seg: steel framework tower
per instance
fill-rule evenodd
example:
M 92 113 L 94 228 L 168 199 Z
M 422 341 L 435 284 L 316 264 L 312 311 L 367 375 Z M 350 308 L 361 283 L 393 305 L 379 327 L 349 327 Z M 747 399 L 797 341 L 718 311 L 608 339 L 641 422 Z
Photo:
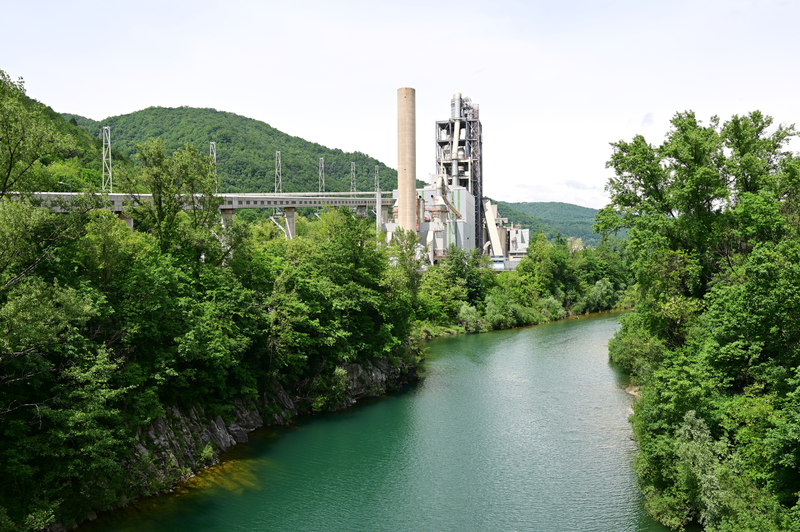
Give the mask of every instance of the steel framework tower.
M 216 145 L 215 141 L 210 141 L 210 156 L 212 160 L 213 164 L 213 171 L 216 183 L 215 192 L 218 193 L 219 183 L 216 165 L 217 162 Z
M 379 182 L 379 165 L 375 165 L 375 190 L 377 193 L 380 189 Z
M 457 92 L 451 100 L 451 119 L 436 122 L 436 162 L 437 174 L 443 175 L 446 183 L 452 186 L 464 186 L 475 199 L 475 231 L 476 247 L 483 253 L 483 204 L 482 197 L 483 189 L 482 160 L 482 127 L 479 117 L 479 105 L 474 103 L 468 98 L 464 98 Z
M 102 189 L 104 193 L 108 185 L 108 192 L 113 194 L 113 180 L 111 162 L 110 131 L 110 127 L 104 126 L 102 129 L 103 144 L 102 149 Z
M 319 162 L 319 193 L 323 193 L 325 190 L 325 185 L 324 162 L 324 157 L 320 157 Z
M 355 162 L 351 162 L 351 177 L 350 192 L 355 194 L 356 190 L 356 179 L 355 166 Z
M 275 157 L 275 193 L 282 193 L 282 175 L 281 152 L 276 150 Z

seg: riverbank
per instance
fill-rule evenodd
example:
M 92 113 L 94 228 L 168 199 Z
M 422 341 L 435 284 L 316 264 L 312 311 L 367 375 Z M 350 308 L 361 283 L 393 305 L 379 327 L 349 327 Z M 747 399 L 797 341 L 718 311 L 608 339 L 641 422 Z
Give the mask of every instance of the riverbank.
M 127 505 L 140 499 L 172 491 L 205 469 L 218 463 L 220 455 L 237 445 L 249 442 L 248 434 L 262 427 L 290 425 L 296 415 L 316 413 L 315 398 L 297 393 L 303 389 L 303 382 L 284 386 L 274 380 L 256 401 L 247 398 L 234 400 L 231 416 L 212 415 L 203 406 L 195 405 L 189 408 L 166 407 L 166 415 L 135 431 L 135 443 L 124 465 L 127 472 L 126 485 L 120 504 L 102 511 L 110 511 Z M 336 404 L 328 406 L 327 410 L 338 410 L 352 407 L 360 399 L 380 396 L 400 388 L 419 379 L 417 364 L 420 358 L 414 357 L 409 361 L 387 358 L 373 359 L 363 363 L 352 363 L 341 366 L 343 371 L 342 388 Z M 46 529 L 50 532 L 63 532 L 67 530 L 63 523 L 57 522 Z M 92 510 L 82 522 L 96 520 L 99 510 Z
M 634 310 L 633 307 L 621 307 L 590 313 L 578 314 L 565 311 L 564 315 L 556 319 L 546 319 L 525 325 L 516 325 L 494 329 L 490 329 L 485 327 L 480 327 L 475 330 L 471 330 L 463 325 L 454 324 L 448 325 L 440 325 L 429 322 L 417 321 L 414 325 L 411 334 L 412 341 L 417 342 L 442 337 L 460 334 L 486 333 L 492 330 L 506 330 L 545 324 L 566 320 L 580 319 L 605 315 L 606 314 L 628 312 Z

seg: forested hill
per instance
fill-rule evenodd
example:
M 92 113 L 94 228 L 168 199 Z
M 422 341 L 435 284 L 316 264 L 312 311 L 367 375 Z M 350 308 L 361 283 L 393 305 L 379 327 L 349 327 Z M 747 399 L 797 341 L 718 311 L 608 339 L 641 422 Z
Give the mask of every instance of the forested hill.
M 535 217 L 554 223 L 572 223 L 579 221 L 594 223 L 594 218 L 599 210 L 567 203 L 557 202 L 521 202 L 519 203 L 509 203 L 509 205 L 518 210 Z
M 514 203 L 498 201 L 498 210 L 501 216 L 534 232 L 542 232 L 551 240 L 559 234 L 563 237 L 574 237 L 581 238 L 584 244 L 596 246 L 600 243 L 601 236 L 593 232 L 594 218 L 598 211 L 594 209 L 566 203 L 554 202 L 528 202 Z
M 184 107 L 174 108 L 151 107 L 137 112 L 108 118 L 100 122 L 68 113 L 61 114 L 67 120 L 73 119 L 95 137 L 99 137 L 102 126 L 110 126 L 113 147 L 129 157 L 136 153 L 135 145 L 144 143 L 150 137 L 161 137 L 169 154 L 189 143 L 208 153 L 209 141 L 216 142 L 220 192 L 249 192 L 274 190 L 275 174 L 275 151 L 281 151 L 283 192 L 310 192 L 318 190 L 319 158 L 324 157 L 326 191 L 350 191 L 351 161 L 356 163 L 357 190 L 364 191 L 374 190 L 375 165 L 379 165 L 381 189 L 388 190 L 396 189 L 397 171 L 361 152 L 348 153 L 338 149 L 332 149 L 284 133 L 261 121 L 222 111 Z
M 274 190 L 275 172 L 275 151 L 281 151 L 283 191 L 287 192 L 314 191 L 318 190 L 319 158 L 324 157 L 326 191 L 349 191 L 351 161 L 356 163 L 357 189 L 363 191 L 374 189 L 374 167 L 379 164 L 381 189 L 391 190 L 397 187 L 397 171 L 361 152 L 349 153 L 329 148 L 284 133 L 263 122 L 231 113 L 212 109 L 151 107 L 143 110 L 98 121 L 68 113 L 61 114 L 67 122 L 75 122 L 98 140 L 103 126 L 110 126 L 113 149 L 128 158 L 134 158 L 137 144 L 143 144 L 148 138 L 159 137 L 163 140 L 166 152 L 171 153 L 189 143 L 205 153 L 210 141 L 216 142 L 220 192 L 250 192 Z M 542 232 L 551 240 L 557 236 L 581 238 L 585 244 L 597 246 L 601 238 L 591 230 L 597 210 L 564 203 L 514 203 L 498 202 L 500 215 L 534 232 Z M 99 154 L 96 163 L 99 176 Z

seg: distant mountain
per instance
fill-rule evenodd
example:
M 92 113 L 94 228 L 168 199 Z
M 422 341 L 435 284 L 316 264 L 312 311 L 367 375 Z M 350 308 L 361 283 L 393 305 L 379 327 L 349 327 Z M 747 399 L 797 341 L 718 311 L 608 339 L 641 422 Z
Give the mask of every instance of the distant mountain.
M 599 210 L 566 203 L 554 202 L 528 202 L 516 203 L 497 201 L 499 213 L 511 222 L 518 223 L 524 228 L 529 228 L 533 232 L 543 232 L 550 240 L 560 234 L 563 238 L 574 237 L 581 238 L 584 244 L 596 246 L 600 243 L 601 239 L 600 235 L 593 232 L 594 217 Z
M 375 165 L 379 166 L 380 185 L 382 190 L 393 190 L 397 183 L 397 171 L 361 152 L 350 153 L 325 147 L 284 133 L 263 122 L 223 111 L 185 107 L 173 108 L 152 107 L 138 112 L 108 118 L 99 122 L 77 115 L 66 113 L 61 115 L 68 121 L 73 119 L 94 137 L 100 136 L 102 126 L 110 126 L 112 146 L 130 158 L 136 153 L 135 144 L 142 144 L 150 137 L 161 137 L 169 154 L 188 143 L 207 153 L 211 140 L 216 143 L 220 192 L 268 192 L 274 190 L 275 178 L 275 151 L 281 151 L 283 192 L 313 192 L 318 190 L 320 157 L 324 157 L 325 191 L 350 191 L 351 162 L 356 162 L 357 191 L 374 191 Z
M 595 209 L 562 202 L 521 202 L 508 204 L 517 210 L 543 220 L 558 222 L 576 222 L 574 221 L 594 222 L 594 218 L 599 211 Z

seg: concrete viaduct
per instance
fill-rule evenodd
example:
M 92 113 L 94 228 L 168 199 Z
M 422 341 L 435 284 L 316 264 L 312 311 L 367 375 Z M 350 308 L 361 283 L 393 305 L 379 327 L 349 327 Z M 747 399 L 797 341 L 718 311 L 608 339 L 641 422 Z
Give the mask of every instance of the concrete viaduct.
M 215 195 L 221 200 L 219 207 L 222 220 L 225 225 L 232 223 L 235 211 L 239 209 L 257 209 L 266 208 L 281 209 L 286 220 L 286 236 L 290 239 L 295 236 L 295 215 L 297 207 L 321 208 L 327 206 L 337 207 L 344 206 L 354 208 L 359 216 L 366 217 L 368 208 L 375 207 L 377 227 L 388 221 L 388 213 L 396 201 L 390 196 L 385 196 L 391 192 L 372 192 L 281 193 L 232 193 Z M 128 207 L 133 204 L 132 194 L 122 193 L 108 193 L 107 198 L 107 208 L 120 216 L 132 229 L 133 221 L 125 212 Z M 41 192 L 33 194 L 56 212 L 62 212 L 62 204 L 71 202 L 72 198 L 81 193 L 49 192 Z M 153 196 L 147 194 L 137 194 L 136 197 L 144 201 Z

